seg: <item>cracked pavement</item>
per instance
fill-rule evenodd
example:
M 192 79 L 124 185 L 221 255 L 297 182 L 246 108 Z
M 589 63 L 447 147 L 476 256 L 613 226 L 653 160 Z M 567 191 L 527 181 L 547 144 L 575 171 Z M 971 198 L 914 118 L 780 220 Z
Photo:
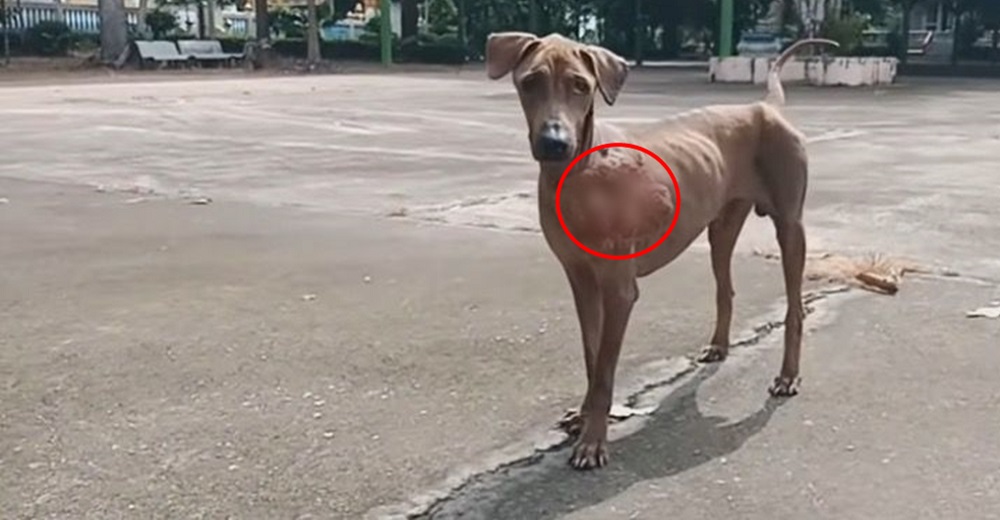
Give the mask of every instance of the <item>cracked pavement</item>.
M 714 292 L 704 239 L 663 271 L 644 280 L 623 351 L 616 396 L 661 405 L 653 414 L 619 422 L 608 469 L 581 475 L 566 468 L 564 442 L 551 426 L 582 397 L 585 377 L 572 301 L 561 271 L 535 230 L 534 176 L 519 110 L 509 82 L 487 82 L 475 68 L 457 74 L 355 75 L 267 78 L 141 80 L 0 86 L 0 518 L 381 518 L 408 512 L 430 518 L 862 518 L 998 518 L 1000 506 L 1000 458 L 995 437 L 1000 399 L 1000 320 L 965 318 L 965 312 L 1000 298 L 1000 237 L 995 170 L 1000 161 L 1000 104 L 992 81 L 909 80 L 882 90 L 788 88 L 788 114 L 810 138 L 811 183 L 805 218 L 811 251 L 853 255 L 879 253 L 957 272 L 957 277 L 907 276 L 893 298 L 854 290 L 817 299 L 806 323 L 802 394 L 786 402 L 769 401 L 765 390 L 780 361 L 779 335 L 758 327 L 781 317 L 783 289 L 778 265 L 752 253 L 776 250 L 768 222 L 752 217 L 737 248 L 735 338 L 749 339 L 724 365 L 691 370 L 689 360 L 712 330 Z M 692 72 L 640 71 L 632 75 L 618 105 L 598 112 L 620 122 L 641 121 L 710 103 L 760 99 L 759 87 L 706 85 Z

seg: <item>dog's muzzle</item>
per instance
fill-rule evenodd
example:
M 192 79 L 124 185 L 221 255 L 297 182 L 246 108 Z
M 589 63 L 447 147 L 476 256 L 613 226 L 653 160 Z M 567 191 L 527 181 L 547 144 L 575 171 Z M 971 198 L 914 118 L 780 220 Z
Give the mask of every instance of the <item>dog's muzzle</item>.
M 560 122 L 556 121 L 547 121 L 543 125 L 535 144 L 534 150 L 536 158 L 541 161 L 555 161 L 568 159 L 573 148 L 570 134 L 566 126 Z

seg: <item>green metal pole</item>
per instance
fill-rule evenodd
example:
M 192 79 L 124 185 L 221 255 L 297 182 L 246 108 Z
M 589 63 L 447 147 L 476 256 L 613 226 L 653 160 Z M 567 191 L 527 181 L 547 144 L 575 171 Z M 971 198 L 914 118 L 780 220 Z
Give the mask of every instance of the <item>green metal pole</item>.
M 734 0 L 721 0 L 720 30 L 718 55 L 722 58 L 728 57 L 732 55 L 733 45 L 734 6 Z
M 381 59 L 383 65 L 388 66 L 392 64 L 392 39 L 391 16 L 391 0 L 380 0 L 380 37 Z

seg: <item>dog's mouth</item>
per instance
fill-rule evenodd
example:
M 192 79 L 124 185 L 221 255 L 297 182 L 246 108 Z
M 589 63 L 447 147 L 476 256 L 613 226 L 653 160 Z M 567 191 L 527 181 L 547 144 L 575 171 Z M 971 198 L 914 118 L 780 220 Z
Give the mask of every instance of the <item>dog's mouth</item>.
M 572 154 L 570 153 L 558 153 L 535 150 L 533 153 L 534 159 L 539 162 L 546 163 L 560 163 L 570 161 Z

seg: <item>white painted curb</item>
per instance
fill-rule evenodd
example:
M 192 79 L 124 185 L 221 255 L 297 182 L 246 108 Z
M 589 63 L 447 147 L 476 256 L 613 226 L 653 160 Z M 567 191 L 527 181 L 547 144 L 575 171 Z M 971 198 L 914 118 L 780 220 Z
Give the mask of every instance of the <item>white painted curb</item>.
M 800 82 L 818 86 L 864 86 L 892 84 L 896 78 L 898 59 L 890 57 L 842 57 L 830 58 L 816 57 L 812 58 L 789 60 L 782 69 L 781 77 L 783 82 L 788 83 Z M 709 63 L 709 77 L 711 82 L 766 84 L 767 73 L 774 58 L 737 57 L 720 58 L 712 57 Z

